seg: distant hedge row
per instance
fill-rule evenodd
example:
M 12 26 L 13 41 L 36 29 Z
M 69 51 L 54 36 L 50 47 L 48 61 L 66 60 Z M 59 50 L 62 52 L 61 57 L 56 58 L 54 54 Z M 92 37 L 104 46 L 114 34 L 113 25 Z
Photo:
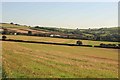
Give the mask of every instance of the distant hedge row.
M 120 44 L 106 44 L 102 43 L 98 46 L 94 46 L 94 47 L 98 47 L 107 48 L 113 48 L 120 49 Z
M 52 42 L 54 43 L 50 42 L 43 42 L 29 41 L 19 40 L 9 39 L 5 39 L 7 38 L 4 34 L 2 37 L 2 40 L 7 41 L 21 42 L 33 43 L 37 43 L 48 44 L 60 45 L 73 46 L 79 46 L 90 47 L 94 47 L 105 48 L 109 48 L 120 49 L 120 44 L 107 44 L 101 43 L 101 44 L 97 46 L 87 45 L 83 45 L 82 41 L 79 40 L 75 43 L 77 44 L 70 44 L 60 43 L 56 43 Z

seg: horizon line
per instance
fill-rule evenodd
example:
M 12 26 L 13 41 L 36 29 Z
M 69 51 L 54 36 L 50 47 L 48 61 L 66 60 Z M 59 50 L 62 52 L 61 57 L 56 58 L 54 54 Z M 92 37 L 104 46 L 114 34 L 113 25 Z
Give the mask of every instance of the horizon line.
M 120 26 L 111 26 L 107 27 L 109 26 L 98 27 L 90 28 L 91 27 L 87 28 L 69 28 L 65 27 L 53 26 L 49 26 L 37 25 L 32 25 L 24 24 L 16 23 L 12 22 L 12 23 L 14 24 L 18 24 L 22 26 L 26 26 L 24 25 L 28 26 L 33 27 L 39 26 L 37 27 L 44 27 L 53 28 L 57 28 L 70 29 L 94 29 L 107 28 L 111 28 L 118 27 L 119 29 Z M 10 24 L 11 23 L 10 21 L 10 23 L 6 22 L 0 22 L 0 24 Z

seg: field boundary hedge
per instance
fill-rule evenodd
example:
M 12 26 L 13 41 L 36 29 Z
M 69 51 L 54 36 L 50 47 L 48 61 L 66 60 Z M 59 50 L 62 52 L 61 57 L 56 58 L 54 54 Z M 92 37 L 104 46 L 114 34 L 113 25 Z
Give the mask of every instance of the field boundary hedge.
M 1 41 L 8 41 L 15 42 L 19 42 L 32 43 L 43 44 L 47 44 L 58 45 L 71 46 L 77 46 L 90 47 L 103 48 L 107 48 L 116 49 L 120 49 L 120 47 L 106 47 L 98 46 L 86 45 L 82 45 L 72 44 L 60 43 L 47 42 L 43 42 L 31 41 L 19 40 L 7 39 L 3 40 L 0 40 Z

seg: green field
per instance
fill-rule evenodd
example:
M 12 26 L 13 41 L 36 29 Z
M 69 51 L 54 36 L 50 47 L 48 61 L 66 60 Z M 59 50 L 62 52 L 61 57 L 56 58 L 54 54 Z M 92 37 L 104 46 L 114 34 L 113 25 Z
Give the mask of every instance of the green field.
M 29 36 L 25 36 L 15 35 L 17 36 L 11 35 L 7 35 L 7 38 L 10 39 L 22 40 L 35 41 L 47 42 L 51 42 L 62 43 L 69 43 L 76 44 L 77 39 L 69 39 L 55 38 L 45 37 L 41 37 L 31 36 L 33 37 Z M 100 45 L 100 43 L 111 44 L 118 44 L 118 42 L 111 42 L 103 41 L 99 41 L 85 40 L 80 40 L 84 43 L 82 44 L 89 45 Z
M 12 28 L 21 29 L 28 29 L 30 27 L 23 25 L 18 25 L 20 26 L 17 25 L 5 23 L 3 24 L 4 23 L 0 23 L 0 27 L 8 28 Z
M 2 52 L 3 66 L 3 77 L 16 78 L 24 78 L 22 77 L 29 78 L 54 78 L 118 78 L 118 50 L 116 49 L 95 48 L 91 47 L 92 48 L 87 47 L 73 46 L 63 46 L 59 45 L 41 44 L 28 43 L 20 42 L 11 42 L 3 41 L 2 44 L 2 48 L 3 54 Z M 75 43 L 76 41 L 72 39 L 65 39 L 53 38 L 45 37 L 47 38 L 42 37 L 24 36 L 6 36 L 10 39 L 32 40 L 35 41 L 58 42 L 65 43 Z M 93 44 L 97 45 L 101 42 L 97 41 L 93 41 L 83 40 L 83 43 L 86 44 Z M 105 43 L 109 43 L 108 42 L 105 42 Z M 109 42 L 110 43 L 112 43 L 113 42 Z

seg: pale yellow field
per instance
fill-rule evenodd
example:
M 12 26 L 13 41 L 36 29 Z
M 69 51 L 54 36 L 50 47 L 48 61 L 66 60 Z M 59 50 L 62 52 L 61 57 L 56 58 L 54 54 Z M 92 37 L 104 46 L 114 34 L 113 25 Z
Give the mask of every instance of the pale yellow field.
M 18 42 L 10 42 L 4 41 L 2 42 L 3 48 L 3 52 L 2 56 L 3 62 L 3 70 L 4 74 L 3 77 L 21 78 L 25 77 L 34 78 L 76 78 L 118 78 L 118 50 L 116 49 L 112 49 L 96 48 L 90 47 L 92 48 L 87 47 L 73 46 L 63 46 L 59 45 L 41 44 L 30 43 Z M 55 42 L 66 42 L 70 40 L 66 39 L 55 40 L 58 38 L 51 38 L 45 37 L 47 38 L 42 37 L 18 36 L 8 36 L 8 38 L 19 39 L 29 40 L 42 41 L 49 41 L 53 40 Z
M 19 40 L 23 40 L 36 41 L 46 42 L 50 42 L 63 43 L 69 43 L 76 44 L 77 39 L 69 39 L 55 38 L 45 37 L 41 37 L 31 36 L 33 37 L 29 36 L 25 36 L 15 35 L 17 36 L 13 35 L 7 35 L 8 39 L 14 39 Z M 82 44 L 89 45 L 100 45 L 98 44 L 103 43 L 110 44 L 108 43 L 113 44 L 118 44 L 118 42 L 112 42 L 102 41 L 98 41 L 84 40 L 80 40 L 84 43 Z

